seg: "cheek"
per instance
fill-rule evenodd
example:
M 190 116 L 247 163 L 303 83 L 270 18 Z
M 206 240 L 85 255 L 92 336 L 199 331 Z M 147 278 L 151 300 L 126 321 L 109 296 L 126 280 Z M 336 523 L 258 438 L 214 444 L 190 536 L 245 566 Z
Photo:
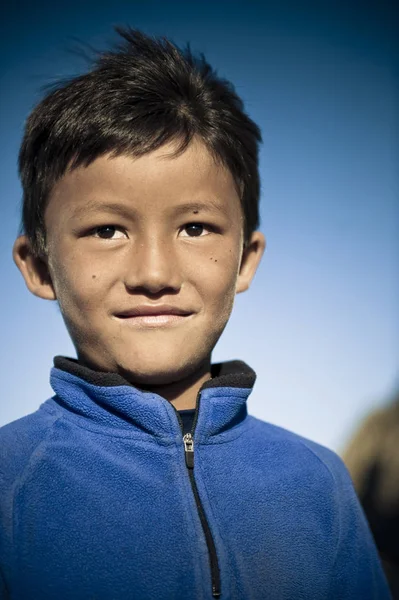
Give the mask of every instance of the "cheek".
M 53 281 L 58 301 L 65 312 L 70 312 L 77 309 L 81 311 L 87 308 L 92 308 L 101 303 L 104 292 L 107 288 L 106 282 L 103 274 L 99 269 L 85 261 L 74 260 L 73 257 L 67 261 L 57 261 L 54 266 L 54 274 Z
M 202 297 L 207 310 L 213 313 L 214 318 L 225 320 L 229 317 L 233 304 L 235 296 L 236 284 L 239 268 L 239 258 L 236 252 L 231 251 L 226 252 L 210 254 L 202 270 L 196 272 L 197 287 Z

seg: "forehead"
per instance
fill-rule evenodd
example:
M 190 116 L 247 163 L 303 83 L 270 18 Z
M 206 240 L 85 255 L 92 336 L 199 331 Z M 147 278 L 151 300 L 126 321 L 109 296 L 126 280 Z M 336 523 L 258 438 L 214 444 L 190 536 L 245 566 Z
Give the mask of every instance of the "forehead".
M 176 144 L 167 144 L 153 152 L 137 157 L 123 155 L 115 157 L 103 156 L 97 159 L 87 167 L 79 167 L 65 174 L 54 186 L 46 212 L 46 221 L 65 213 L 72 213 L 78 209 L 81 214 L 86 207 L 93 206 L 93 200 L 98 205 L 113 198 L 131 204 L 143 211 L 156 210 L 166 211 L 170 207 L 177 207 L 181 204 L 189 202 L 212 203 L 218 202 L 225 210 L 234 212 L 241 209 L 236 185 L 230 171 L 216 162 L 211 154 L 201 143 L 193 141 L 182 154 L 175 156 Z

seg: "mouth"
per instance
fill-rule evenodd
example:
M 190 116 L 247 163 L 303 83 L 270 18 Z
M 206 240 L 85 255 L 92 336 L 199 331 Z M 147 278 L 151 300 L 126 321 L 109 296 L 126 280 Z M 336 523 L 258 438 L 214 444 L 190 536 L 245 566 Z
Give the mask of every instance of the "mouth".
M 154 328 L 174 326 L 179 325 L 186 322 L 188 318 L 192 317 L 194 313 L 176 307 L 164 306 L 140 306 L 133 309 L 121 312 L 113 316 L 120 322 L 128 326 L 140 328 Z
M 190 315 L 186 315 L 162 314 L 157 315 L 145 315 L 126 317 L 115 317 L 120 321 L 127 325 L 141 328 L 146 327 L 162 327 L 181 324 L 187 320 Z

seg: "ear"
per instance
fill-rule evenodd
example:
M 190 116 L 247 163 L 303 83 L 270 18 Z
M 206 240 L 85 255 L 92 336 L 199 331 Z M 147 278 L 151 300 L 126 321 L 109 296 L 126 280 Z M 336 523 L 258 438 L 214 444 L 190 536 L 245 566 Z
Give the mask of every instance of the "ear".
M 13 258 L 16 265 L 20 271 L 30 292 L 35 295 L 43 299 L 52 300 L 56 300 L 56 297 L 47 264 L 44 260 L 36 257 L 33 253 L 27 236 L 21 235 L 16 240 L 13 247 Z
M 266 247 L 266 241 L 264 235 L 259 231 L 255 231 L 251 236 L 248 244 L 243 252 L 240 269 L 237 279 L 236 288 L 236 293 L 244 292 L 248 289 L 255 274 L 263 254 Z

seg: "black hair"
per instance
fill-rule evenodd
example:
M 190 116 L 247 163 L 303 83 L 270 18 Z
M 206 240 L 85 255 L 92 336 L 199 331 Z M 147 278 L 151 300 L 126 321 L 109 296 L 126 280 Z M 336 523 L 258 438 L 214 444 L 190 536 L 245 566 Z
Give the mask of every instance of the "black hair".
M 189 46 L 182 50 L 165 37 L 155 38 L 128 27 L 115 27 L 121 39 L 110 51 L 96 52 L 91 69 L 87 73 L 57 83 L 31 113 L 27 120 L 19 155 L 19 170 L 23 191 L 21 231 L 27 235 L 33 253 L 39 257 L 46 256 L 47 249 L 44 213 L 53 186 L 68 170 L 87 165 L 104 154 L 141 156 L 158 148 L 169 141 L 179 142 L 175 155 L 184 151 L 195 136 L 201 140 L 217 161 L 229 169 L 240 193 L 244 218 L 244 242 L 248 241 L 251 234 L 259 225 L 259 206 L 260 185 L 258 167 L 258 147 L 261 140 L 260 129 L 244 111 L 243 103 L 230 82 L 219 77 L 202 55 L 194 56 Z

